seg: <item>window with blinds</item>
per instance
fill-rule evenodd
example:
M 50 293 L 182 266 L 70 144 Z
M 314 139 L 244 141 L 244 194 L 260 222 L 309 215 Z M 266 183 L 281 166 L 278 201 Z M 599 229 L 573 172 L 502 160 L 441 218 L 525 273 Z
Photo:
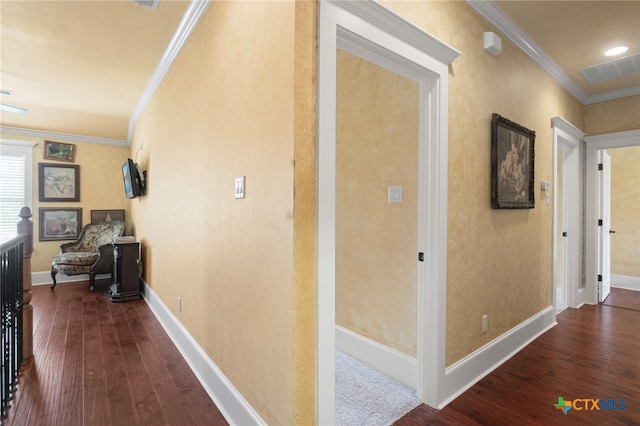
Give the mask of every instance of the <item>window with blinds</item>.
M 27 191 L 31 191 L 30 180 L 27 173 L 31 161 L 30 148 L 24 149 L 23 147 L 3 146 L 0 152 L 0 241 L 5 241 L 13 238 L 16 234 L 16 227 L 17 223 L 20 219 L 18 215 L 23 206 L 30 206 L 30 200 Z

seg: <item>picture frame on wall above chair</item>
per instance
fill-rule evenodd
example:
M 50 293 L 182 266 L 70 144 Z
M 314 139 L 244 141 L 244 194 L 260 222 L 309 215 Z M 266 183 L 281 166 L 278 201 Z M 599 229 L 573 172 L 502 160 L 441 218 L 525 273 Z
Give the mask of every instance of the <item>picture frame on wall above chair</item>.
M 72 165 L 48 163 L 38 163 L 39 202 L 76 202 L 80 201 L 80 174 L 79 165 Z

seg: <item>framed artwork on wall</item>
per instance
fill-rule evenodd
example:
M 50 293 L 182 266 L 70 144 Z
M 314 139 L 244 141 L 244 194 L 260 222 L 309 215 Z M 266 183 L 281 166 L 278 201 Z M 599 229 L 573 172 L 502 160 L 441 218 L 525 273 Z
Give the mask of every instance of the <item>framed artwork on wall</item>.
M 491 168 L 492 190 L 491 197 L 492 207 L 496 209 L 521 209 L 534 208 L 535 204 L 534 191 L 534 156 L 535 132 L 494 113 L 492 117 L 491 136 Z
M 44 157 L 42 157 L 46 160 L 53 160 L 70 162 L 74 162 L 75 154 L 75 145 L 66 143 L 54 142 L 44 140 Z
M 120 221 L 125 222 L 125 212 L 124 208 L 119 210 L 91 210 L 91 223 L 95 224 L 103 222 Z
M 73 240 L 77 239 L 82 229 L 82 208 L 64 208 L 39 208 L 39 241 L 69 240 Z
M 38 168 L 39 200 L 44 202 L 53 201 L 57 202 L 64 201 L 75 202 L 80 201 L 80 190 L 79 169 L 79 165 L 69 165 L 46 163 L 39 163 Z

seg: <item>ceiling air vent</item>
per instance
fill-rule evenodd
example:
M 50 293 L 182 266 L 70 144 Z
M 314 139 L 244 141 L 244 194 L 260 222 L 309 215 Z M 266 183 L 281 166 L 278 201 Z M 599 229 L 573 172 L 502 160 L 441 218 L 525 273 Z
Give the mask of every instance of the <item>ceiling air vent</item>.
M 159 0 L 130 0 L 137 4 L 146 7 L 156 10 L 158 6 Z
M 640 73 L 640 53 L 597 65 L 583 68 L 579 71 L 591 85 L 592 84 Z

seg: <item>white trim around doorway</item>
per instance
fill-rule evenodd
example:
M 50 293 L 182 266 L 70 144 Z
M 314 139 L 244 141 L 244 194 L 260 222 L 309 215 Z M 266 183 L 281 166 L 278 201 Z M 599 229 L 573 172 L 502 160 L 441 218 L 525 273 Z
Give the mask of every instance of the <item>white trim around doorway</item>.
M 582 231 L 583 227 L 582 218 L 582 178 L 583 174 L 581 165 L 582 157 L 581 141 L 585 133 L 560 116 L 556 116 L 551 119 L 553 130 L 553 193 L 552 258 L 552 306 L 556 307 L 556 267 L 556 254 L 558 250 L 556 237 L 556 233 L 566 231 L 570 237 L 567 246 L 566 268 L 568 272 L 566 276 L 566 286 L 565 290 L 567 307 L 577 308 L 584 303 L 584 289 L 581 285 L 582 267 Z M 560 223 L 558 197 L 560 189 L 558 183 L 558 171 L 561 160 L 564 164 L 564 187 L 567 192 L 564 196 L 564 205 L 568 211 L 564 212 L 566 218 L 577 218 L 568 222 L 563 230 L 558 229 Z M 561 159 L 557 158 L 558 148 L 561 144 L 566 150 L 565 158 Z
M 424 253 L 424 262 L 418 263 L 417 395 L 429 405 L 435 407 L 442 401 L 441 389 L 445 376 L 447 210 L 448 66 L 460 53 L 400 17 L 375 1 L 322 1 L 319 8 L 318 113 L 318 234 L 317 287 L 318 316 L 317 353 L 317 424 L 329 425 L 335 422 L 335 271 L 336 97 L 336 49 L 339 43 L 366 55 L 367 59 L 386 66 L 393 64 L 420 83 L 421 114 L 420 125 L 420 210 L 425 213 L 419 227 L 418 250 Z

